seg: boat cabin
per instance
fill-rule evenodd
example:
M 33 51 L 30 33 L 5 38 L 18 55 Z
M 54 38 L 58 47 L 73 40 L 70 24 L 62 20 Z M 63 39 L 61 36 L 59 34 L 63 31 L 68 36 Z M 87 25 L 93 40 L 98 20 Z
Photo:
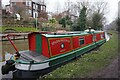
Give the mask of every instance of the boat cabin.
M 29 50 L 33 52 L 32 54 L 36 53 L 45 57 L 47 57 L 44 59 L 53 57 L 63 54 L 65 54 L 72 51 L 88 45 L 103 39 L 105 38 L 104 32 L 100 31 L 92 33 L 84 32 L 75 32 L 77 33 L 73 32 L 72 34 L 72 32 L 60 34 L 54 33 L 43 33 L 35 32 L 31 33 L 28 35 L 29 45 Z

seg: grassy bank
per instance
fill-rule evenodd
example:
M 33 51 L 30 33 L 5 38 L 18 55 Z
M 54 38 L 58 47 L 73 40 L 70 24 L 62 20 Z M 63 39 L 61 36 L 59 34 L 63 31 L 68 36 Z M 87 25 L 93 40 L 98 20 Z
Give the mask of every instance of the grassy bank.
M 48 74 L 43 76 L 42 78 L 78 78 L 76 77 L 81 78 L 85 77 L 92 72 L 99 70 L 103 68 L 107 65 L 110 64 L 111 61 L 117 56 L 118 52 L 118 33 L 114 31 L 109 32 L 113 34 L 112 35 L 111 39 L 100 47 L 98 48 L 100 49 L 92 51 L 88 54 L 83 55 L 82 57 L 75 60 L 59 68 L 58 68 L 52 72 Z
M 7 30 L 15 30 L 15 32 L 32 32 L 39 31 L 37 29 L 30 27 L 0 27 L 0 32 L 5 32 Z

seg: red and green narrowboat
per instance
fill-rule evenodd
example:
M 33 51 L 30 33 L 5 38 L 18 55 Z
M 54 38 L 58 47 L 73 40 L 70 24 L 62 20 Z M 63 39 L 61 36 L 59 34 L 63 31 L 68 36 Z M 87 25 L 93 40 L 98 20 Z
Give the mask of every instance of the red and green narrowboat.
M 2 73 L 5 74 L 9 72 L 10 71 L 15 70 L 14 72 L 17 77 L 23 78 L 27 77 L 29 78 L 38 74 L 42 73 L 41 71 L 49 70 L 49 68 L 53 67 L 75 58 L 97 47 L 101 45 L 106 42 L 105 33 L 104 31 L 90 31 L 90 32 L 85 31 L 81 31 L 79 32 L 66 32 L 62 33 L 48 32 L 43 33 L 39 32 L 34 32 L 29 34 L 28 37 L 29 46 L 29 50 L 21 51 L 19 51 L 14 55 L 9 59 L 11 60 L 6 61 L 6 64 L 10 65 L 9 69 L 5 69 L 5 65 L 3 66 L 2 67 Z

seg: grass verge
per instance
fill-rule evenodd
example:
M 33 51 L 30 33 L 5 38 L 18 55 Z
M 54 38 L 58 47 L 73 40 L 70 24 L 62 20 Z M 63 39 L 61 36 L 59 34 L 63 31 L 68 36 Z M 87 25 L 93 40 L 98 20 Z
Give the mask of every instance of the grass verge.
M 87 75 L 93 71 L 99 70 L 103 68 L 107 65 L 110 64 L 111 61 L 117 56 L 118 52 L 118 33 L 114 31 L 109 32 L 113 34 L 112 35 L 111 39 L 100 47 L 99 48 L 99 49 L 95 51 L 91 51 L 90 54 L 86 54 L 82 56 L 82 57 L 75 60 L 59 68 L 58 68 L 52 72 L 48 74 L 43 76 L 42 78 L 83 78 Z
M 3 32 L 8 29 L 8 30 L 11 29 L 15 30 L 17 32 L 34 32 L 39 31 L 34 28 L 28 27 L 0 27 L 0 32 Z

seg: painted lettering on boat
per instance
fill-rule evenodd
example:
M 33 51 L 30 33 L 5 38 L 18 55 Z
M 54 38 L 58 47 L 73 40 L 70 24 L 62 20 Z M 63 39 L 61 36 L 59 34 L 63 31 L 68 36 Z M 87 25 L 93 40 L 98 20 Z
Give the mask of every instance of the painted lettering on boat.
M 54 56 L 65 53 L 71 50 L 71 43 L 70 45 L 71 41 L 70 39 L 72 39 L 68 37 L 66 38 L 53 38 L 49 39 L 50 46 L 50 50 L 51 56 Z
M 56 40 L 51 43 L 53 45 L 58 44 L 60 42 L 66 42 L 70 43 L 70 41 L 66 39 L 59 39 L 61 40 Z
M 66 51 L 66 49 L 62 49 L 62 50 L 59 51 L 62 52 Z

